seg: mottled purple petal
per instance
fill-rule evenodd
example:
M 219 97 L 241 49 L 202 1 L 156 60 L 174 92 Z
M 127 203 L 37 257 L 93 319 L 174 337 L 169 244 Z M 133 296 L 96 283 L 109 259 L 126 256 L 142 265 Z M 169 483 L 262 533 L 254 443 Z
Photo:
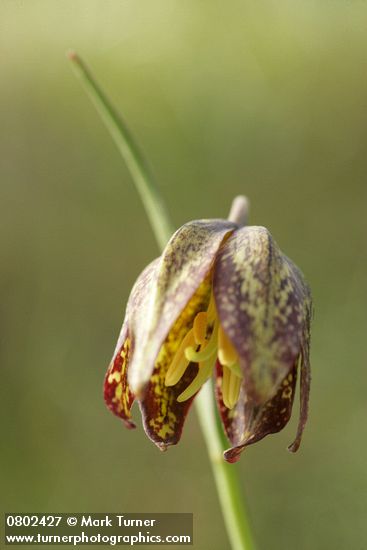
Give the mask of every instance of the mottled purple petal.
M 244 377 L 247 399 L 259 405 L 267 402 L 276 395 L 283 380 L 292 369 L 300 354 L 303 346 L 307 313 L 310 307 L 310 297 L 309 290 L 298 268 L 282 253 L 266 228 L 253 226 L 239 229 L 232 234 L 219 251 L 214 270 L 214 294 L 219 317 L 222 327 L 238 353 L 241 367 Z
M 282 430 L 288 422 L 291 416 L 296 383 L 297 369 L 296 364 L 290 371 L 282 382 L 275 396 L 267 402 L 259 406 L 254 405 L 254 403 L 246 399 L 246 395 L 243 387 L 242 387 L 239 400 L 234 408 L 230 410 L 225 407 L 222 400 L 221 391 L 221 366 L 217 363 L 217 377 L 216 394 L 222 421 L 227 436 L 233 447 L 224 452 L 224 458 L 229 462 L 236 462 L 240 457 L 241 452 L 249 445 L 257 442 L 269 434 L 276 433 Z
M 155 363 L 154 369 L 147 386 L 139 403 L 142 414 L 145 430 L 149 438 L 163 451 L 167 446 L 176 444 L 180 439 L 185 419 L 194 397 L 183 402 L 178 402 L 177 398 L 190 384 L 198 372 L 197 364 L 190 363 L 179 382 L 173 386 L 166 386 L 165 377 L 168 369 L 185 335 L 192 327 L 196 313 L 207 309 L 211 290 L 211 278 L 207 276 L 196 291 L 171 328 L 165 340 L 162 345 Z
M 178 402 L 177 398 L 192 381 L 196 376 L 198 369 L 197 364 L 191 363 L 180 380 L 175 386 L 169 387 L 165 386 L 164 381 L 161 376 L 162 369 L 159 363 L 155 366 L 151 380 L 148 385 L 143 400 L 139 402 L 140 409 L 142 414 L 144 429 L 148 437 L 163 451 L 169 446 L 177 444 L 180 440 L 185 420 L 192 403 L 195 396 L 183 402 Z
M 134 396 L 130 390 L 127 381 L 127 370 L 130 351 L 127 333 L 127 324 L 125 320 L 122 328 L 120 334 L 115 352 L 107 371 L 104 382 L 104 397 L 107 407 L 117 416 L 122 419 L 127 428 L 135 428 L 135 425 L 131 419 L 131 415 L 130 411 L 134 400 Z
M 158 259 L 149 264 L 138 278 L 131 292 L 127 307 L 127 312 L 120 333 L 113 356 L 106 374 L 104 384 L 104 398 L 107 406 L 115 415 L 122 419 L 128 428 L 134 428 L 135 426 L 131 419 L 131 415 L 130 411 L 134 401 L 135 397 L 128 384 L 128 369 L 132 354 L 131 339 L 128 320 L 133 311 L 138 316 L 146 299 L 155 271 Z
M 132 337 L 134 350 L 129 367 L 129 382 L 134 393 L 141 395 L 149 382 L 160 349 L 174 323 L 212 267 L 213 261 L 224 238 L 238 226 L 224 220 L 200 220 L 190 222 L 184 225 L 173 235 L 162 254 L 154 274 L 154 280 L 140 310 L 134 308 L 129 316 L 129 331 Z

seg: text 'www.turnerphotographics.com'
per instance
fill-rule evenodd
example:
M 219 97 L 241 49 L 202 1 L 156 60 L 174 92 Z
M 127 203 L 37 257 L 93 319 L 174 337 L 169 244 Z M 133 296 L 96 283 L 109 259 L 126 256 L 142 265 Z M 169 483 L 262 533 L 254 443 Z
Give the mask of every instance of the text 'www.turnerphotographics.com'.
M 146 513 L 142 514 L 134 513 L 50 513 L 46 514 L 34 513 L 6 513 L 5 518 L 5 532 L 4 541 L 5 545 L 70 545 L 74 546 L 91 545 L 104 545 L 108 546 L 125 545 L 131 546 L 138 545 L 193 545 L 193 515 L 189 513 Z

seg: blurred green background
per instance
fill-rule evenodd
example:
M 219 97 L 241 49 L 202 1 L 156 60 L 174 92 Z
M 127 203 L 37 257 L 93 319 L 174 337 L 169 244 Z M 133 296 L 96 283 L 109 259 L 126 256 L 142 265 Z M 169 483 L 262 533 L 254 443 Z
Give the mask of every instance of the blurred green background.
M 234 194 L 246 193 L 252 202 L 251 222 L 267 226 L 282 248 L 303 270 L 312 287 L 315 304 L 312 349 L 313 380 L 310 418 L 300 452 L 294 456 L 284 451 L 295 432 L 297 411 L 287 429 L 246 450 L 239 465 L 260 550 L 367 549 L 366 409 L 367 63 L 367 3 L 355 0 L 318 1 L 114 0 L 0 0 L 1 191 L 1 395 L 2 441 L 1 464 L 1 508 L 5 511 L 183 511 L 195 513 L 195 548 L 202 550 L 229 548 L 199 427 L 192 410 L 180 445 L 162 455 L 145 436 L 136 410 L 139 429 L 130 433 L 104 408 L 101 383 L 117 337 L 129 291 L 138 273 L 157 253 L 155 242 L 129 175 L 110 138 L 72 72 L 64 51 L 74 47 L 84 58 L 127 119 L 150 160 L 176 225 L 198 217 L 225 217 Z

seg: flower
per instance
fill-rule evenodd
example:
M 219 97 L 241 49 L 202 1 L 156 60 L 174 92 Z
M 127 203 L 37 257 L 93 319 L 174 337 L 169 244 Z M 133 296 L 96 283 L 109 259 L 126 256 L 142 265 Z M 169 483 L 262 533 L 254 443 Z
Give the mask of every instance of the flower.
M 293 453 L 298 449 L 307 417 L 310 380 L 309 350 L 311 306 L 310 291 L 300 271 L 281 251 L 267 229 L 257 226 L 240 227 L 230 221 L 214 219 L 193 221 L 182 226 L 171 238 L 161 256 L 148 265 L 138 278 L 131 292 L 118 342 L 106 375 L 104 390 L 106 405 L 130 428 L 135 427 L 130 412 L 134 400 L 138 399 L 146 434 L 162 450 L 179 442 L 185 418 L 195 396 L 202 386 L 214 374 L 216 399 L 223 427 L 231 446 L 223 455 L 228 462 L 235 462 L 244 448 L 271 433 L 279 432 L 290 420 L 298 371 L 300 371 L 300 417 L 296 438 L 289 448 Z

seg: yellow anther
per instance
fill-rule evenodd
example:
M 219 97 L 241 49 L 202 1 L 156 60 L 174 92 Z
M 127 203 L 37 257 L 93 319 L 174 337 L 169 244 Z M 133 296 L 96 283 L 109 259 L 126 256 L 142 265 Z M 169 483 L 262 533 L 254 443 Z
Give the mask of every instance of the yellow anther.
M 209 359 L 212 355 L 216 353 L 217 347 L 217 338 L 218 328 L 217 323 L 213 326 L 213 331 L 208 342 L 206 346 L 201 348 L 200 351 L 196 351 L 192 346 L 186 348 L 185 353 L 187 360 L 198 363 Z
M 241 386 L 241 377 L 237 376 L 232 370 L 225 366 L 223 366 L 222 389 L 222 397 L 224 404 L 228 409 L 232 409 L 236 404 L 238 400 Z
M 195 340 L 193 330 L 190 330 L 185 336 L 182 341 L 167 371 L 165 377 L 165 386 L 173 386 L 180 380 L 184 373 L 187 367 L 189 362 L 185 356 L 185 349 L 189 346 L 195 345 Z
M 196 376 L 188 387 L 178 396 L 177 401 L 179 402 L 183 402 L 187 400 L 193 396 L 210 377 L 212 373 L 214 363 L 214 359 L 212 357 L 206 361 L 200 363 L 199 366 L 198 372 Z
M 208 316 L 207 312 L 202 311 L 204 312 L 199 312 L 196 316 L 193 325 L 193 330 L 196 344 L 201 345 L 205 343 L 205 339 L 207 330 L 207 320 Z
M 218 336 L 218 357 L 221 364 L 229 367 L 235 364 L 238 360 L 237 352 L 236 351 L 229 339 L 221 327 L 219 327 Z

